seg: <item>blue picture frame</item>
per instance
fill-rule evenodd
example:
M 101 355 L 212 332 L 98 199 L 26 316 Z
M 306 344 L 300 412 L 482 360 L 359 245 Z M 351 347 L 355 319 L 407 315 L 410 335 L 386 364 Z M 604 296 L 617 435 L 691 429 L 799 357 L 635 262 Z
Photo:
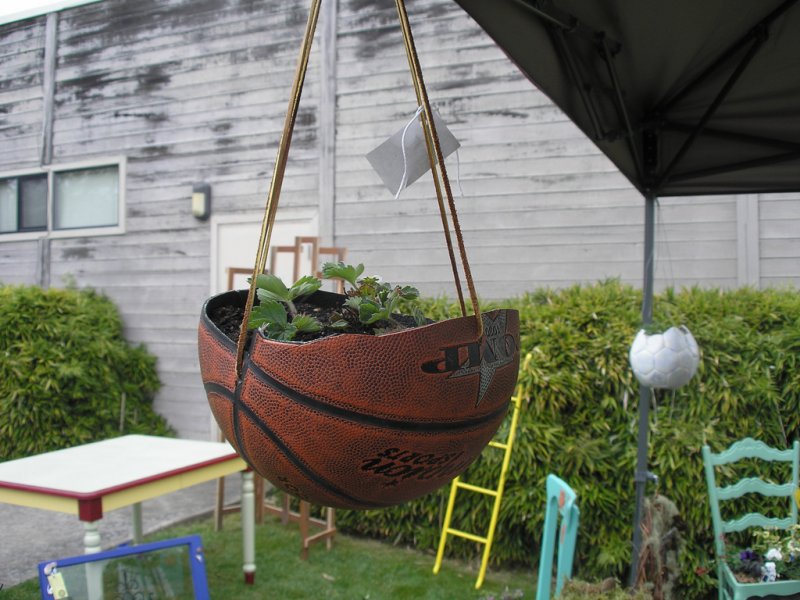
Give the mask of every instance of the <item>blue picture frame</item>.
M 59 600 L 64 597 L 73 600 L 91 600 L 78 595 L 66 594 L 66 586 L 60 591 L 65 578 L 57 576 L 68 568 L 80 565 L 87 565 L 85 573 L 89 574 L 92 564 L 96 570 L 101 582 L 103 571 L 112 561 L 129 557 L 154 558 L 161 552 L 186 547 L 187 564 L 180 568 L 188 568 L 191 575 L 192 591 L 194 600 L 210 600 L 205 569 L 205 560 L 201 538 L 197 534 L 183 537 L 143 544 L 122 546 L 111 550 L 42 562 L 38 564 L 38 572 L 42 600 Z M 135 596 L 150 600 L 159 600 L 176 596 L 163 596 L 151 591 Z M 55 584 L 53 589 L 51 583 Z

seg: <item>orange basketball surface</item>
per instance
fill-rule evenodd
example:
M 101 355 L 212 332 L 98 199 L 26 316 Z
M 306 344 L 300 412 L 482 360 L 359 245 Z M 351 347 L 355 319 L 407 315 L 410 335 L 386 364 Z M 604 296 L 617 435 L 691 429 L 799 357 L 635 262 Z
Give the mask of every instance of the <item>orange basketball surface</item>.
M 216 327 L 209 316 L 216 306 L 243 303 L 243 292 L 227 292 L 209 299 L 203 307 L 199 329 L 200 367 L 210 407 L 224 435 L 254 470 L 278 487 L 302 499 L 325 506 L 362 509 L 386 507 L 411 500 L 441 487 L 465 470 L 489 442 L 504 418 L 516 383 L 519 361 L 519 316 L 515 310 L 499 310 L 483 313 L 484 337 L 476 341 L 475 317 L 461 317 L 379 336 L 342 334 L 307 342 L 281 342 L 268 339 L 255 331 L 246 354 L 240 381 L 235 374 L 235 344 Z

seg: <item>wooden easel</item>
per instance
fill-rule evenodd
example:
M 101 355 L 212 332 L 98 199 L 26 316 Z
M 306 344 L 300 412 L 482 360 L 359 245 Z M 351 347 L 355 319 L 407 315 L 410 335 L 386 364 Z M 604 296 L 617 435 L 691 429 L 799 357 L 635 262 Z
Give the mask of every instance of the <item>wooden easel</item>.
M 283 253 L 294 255 L 293 282 L 297 280 L 300 276 L 301 266 L 301 258 L 304 246 L 309 245 L 310 247 L 312 271 L 315 277 L 321 278 L 320 263 L 320 255 L 329 255 L 333 257 L 335 261 L 344 261 L 347 253 L 346 248 L 334 247 L 319 247 L 319 237 L 307 236 L 296 236 L 294 246 L 271 246 L 270 272 L 275 273 L 278 254 Z M 337 279 L 337 291 L 343 294 L 343 282 Z
M 330 550 L 336 532 L 335 521 L 335 509 L 328 507 L 324 507 L 325 519 L 310 517 L 310 503 L 302 500 L 299 503 L 299 512 L 291 510 L 291 498 L 289 494 L 282 492 L 282 502 L 280 506 L 266 501 L 263 504 L 263 510 L 280 517 L 282 524 L 286 525 L 290 522 L 298 522 L 302 541 L 300 556 L 303 560 L 307 560 L 310 546 L 318 541 L 325 540 L 326 544 L 326 549 Z M 309 535 L 310 525 L 320 528 L 317 533 Z
M 264 478 L 255 475 L 256 514 L 255 519 L 257 524 L 262 524 L 265 511 L 280 516 L 284 525 L 291 521 L 299 523 L 302 544 L 300 554 L 302 559 L 307 559 L 309 548 L 312 544 L 322 540 L 326 540 L 326 548 L 330 551 L 336 531 L 335 522 L 335 509 L 325 506 L 325 519 L 314 518 L 310 516 L 310 503 L 300 500 L 299 512 L 292 511 L 290 505 L 290 496 L 284 492 L 281 507 L 265 499 Z M 321 277 L 319 260 L 321 255 L 331 255 L 338 261 L 344 261 L 347 249 L 335 247 L 320 247 L 318 237 L 297 236 L 293 246 L 272 246 L 269 272 L 275 273 L 278 253 L 294 254 L 293 282 L 300 278 L 301 258 L 305 246 L 310 245 L 312 271 L 316 277 Z M 221 530 L 223 515 L 228 512 L 239 510 L 238 506 L 224 507 L 224 480 L 220 478 L 217 482 L 217 492 L 215 508 L 215 531 Z M 228 289 L 232 289 L 235 274 L 252 274 L 252 269 L 229 267 L 227 271 L 228 279 Z M 321 528 L 317 533 L 309 535 L 310 525 Z M 337 281 L 337 291 L 343 294 L 343 281 Z M 220 432 L 220 442 L 224 438 Z

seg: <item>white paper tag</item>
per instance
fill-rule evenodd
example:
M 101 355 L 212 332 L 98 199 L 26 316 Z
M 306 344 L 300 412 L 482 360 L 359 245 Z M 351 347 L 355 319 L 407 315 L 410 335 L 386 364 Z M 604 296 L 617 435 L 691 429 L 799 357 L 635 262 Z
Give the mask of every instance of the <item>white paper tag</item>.
M 49 587 L 49 591 L 55 600 L 65 599 L 69 597 L 69 596 L 62 573 L 55 571 L 47 576 Z
M 394 195 L 398 193 L 405 172 L 405 187 L 409 186 L 430 169 L 430 162 L 428 156 L 424 134 L 419 117 L 416 117 L 410 126 L 401 128 L 389 138 L 367 154 L 366 157 L 389 191 Z M 461 145 L 444 123 L 437 111 L 433 109 L 433 117 L 442 153 L 445 158 L 457 150 Z M 403 133 L 405 129 L 405 138 L 403 141 Z M 405 162 L 403 154 L 405 148 Z

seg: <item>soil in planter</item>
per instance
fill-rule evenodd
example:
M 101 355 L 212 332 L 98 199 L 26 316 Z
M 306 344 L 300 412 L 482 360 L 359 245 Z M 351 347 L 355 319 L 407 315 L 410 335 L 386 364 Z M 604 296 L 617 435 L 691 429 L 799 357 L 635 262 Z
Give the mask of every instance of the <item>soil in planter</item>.
M 244 312 L 242 307 L 228 305 L 219 307 L 209 315 L 213 323 L 228 337 L 235 342 L 238 342 L 239 335 Z M 319 321 L 324 324 L 330 322 L 332 315 L 336 312 L 341 312 L 341 308 L 331 307 L 322 307 L 309 303 L 300 302 L 295 304 L 298 314 L 304 314 L 315 317 Z M 293 341 L 308 341 L 343 333 L 342 329 L 336 329 L 323 325 L 323 330 L 313 333 L 299 333 Z M 360 323 L 351 323 L 346 333 L 370 335 L 375 334 L 372 326 L 367 327 Z M 416 320 L 410 315 L 394 314 L 393 318 L 405 329 L 417 327 Z M 375 326 L 378 330 L 391 326 L 386 322 L 378 322 Z M 428 319 L 429 324 L 434 321 Z

